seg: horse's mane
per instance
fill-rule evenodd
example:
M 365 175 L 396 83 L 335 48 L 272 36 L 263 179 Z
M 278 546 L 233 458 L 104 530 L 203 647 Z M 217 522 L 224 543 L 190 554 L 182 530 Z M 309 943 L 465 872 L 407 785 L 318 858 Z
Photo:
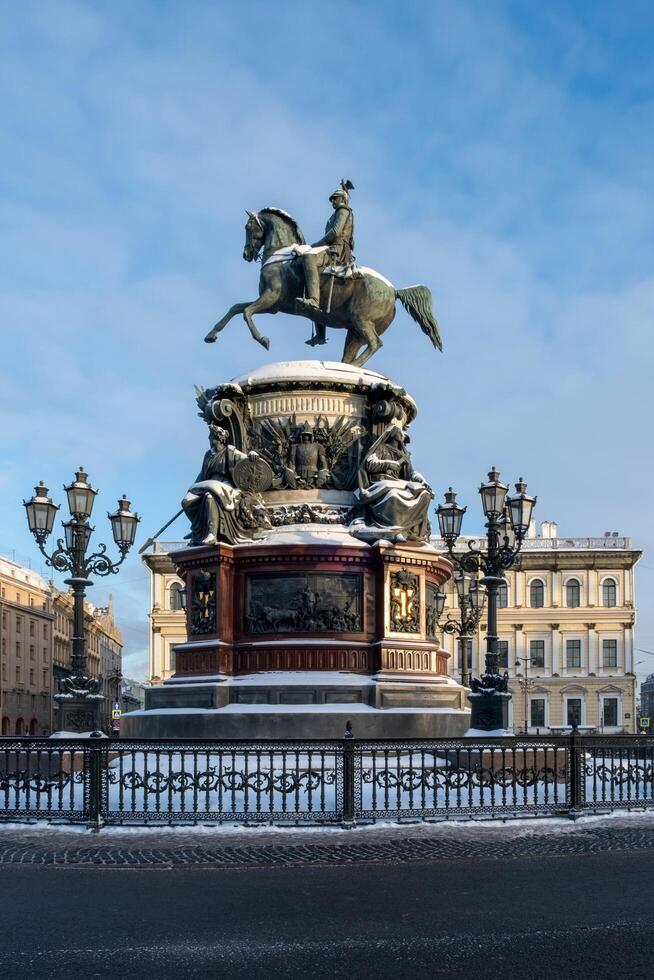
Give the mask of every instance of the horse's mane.
M 260 210 L 259 214 L 272 214 L 278 216 L 288 224 L 291 225 L 298 240 L 298 244 L 305 244 L 305 238 L 298 224 L 292 216 L 283 210 L 275 207 L 267 207 Z

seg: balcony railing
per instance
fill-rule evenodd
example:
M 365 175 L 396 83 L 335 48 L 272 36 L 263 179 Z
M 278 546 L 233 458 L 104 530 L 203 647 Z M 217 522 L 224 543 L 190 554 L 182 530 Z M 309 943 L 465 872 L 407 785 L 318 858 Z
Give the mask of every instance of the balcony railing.
M 344 738 L 324 741 L 227 741 L 147 740 L 92 738 L 57 740 L 25 737 L 0 739 L 0 821 L 46 820 L 92 826 L 143 824 L 340 824 L 345 826 L 380 821 L 489 818 L 567 815 L 622 809 L 654 808 L 654 739 L 642 736 L 584 736 L 578 735 L 390 741 L 356 739 L 348 732 Z
M 522 552 L 541 551 L 595 550 L 632 550 L 632 538 L 624 536 L 601 536 L 603 537 L 547 538 L 525 538 L 522 545 Z M 462 536 L 458 539 L 455 551 L 464 551 L 467 547 L 467 542 L 480 540 L 479 536 Z M 439 536 L 431 536 L 431 543 L 436 549 L 446 551 L 446 545 Z

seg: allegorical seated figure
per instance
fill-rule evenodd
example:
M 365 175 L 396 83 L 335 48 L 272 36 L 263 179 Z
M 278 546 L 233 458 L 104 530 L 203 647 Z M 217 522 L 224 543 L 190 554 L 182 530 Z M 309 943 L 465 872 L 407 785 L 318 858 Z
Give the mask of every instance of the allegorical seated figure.
M 359 489 L 356 491 L 363 514 L 350 525 L 350 532 L 360 538 L 371 540 L 382 538 L 398 542 L 410 540 L 428 540 L 430 529 L 428 518 L 428 508 L 434 494 L 421 475 L 413 469 L 410 454 L 406 448 L 409 438 L 398 422 L 393 422 L 370 447 L 362 460 L 359 472 Z
M 257 461 L 260 457 L 256 452 L 244 453 L 228 443 L 229 435 L 226 429 L 212 423 L 209 427 L 210 448 L 205 455 L 200 473 L 182 501 L 182 506 L 191 522 L 190 545 L 211 545 L 220 540 L 232 544 L 236 544 L 251 540 L 256 530 L 267 523 L 263 511 L 263 506 L 259 507 L 256 495 L 245 493 L 235 485 L 233 474 L 235 466 L 243 460 Z

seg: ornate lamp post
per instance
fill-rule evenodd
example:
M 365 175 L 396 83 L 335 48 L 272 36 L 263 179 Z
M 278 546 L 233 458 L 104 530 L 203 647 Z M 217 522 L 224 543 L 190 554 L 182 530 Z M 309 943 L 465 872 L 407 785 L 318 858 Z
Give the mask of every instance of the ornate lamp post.
M 87 481 L 87 475 L 81 466 L 73 482 L 65 487 L 71 518 L 63 524 L 65 539 L 58 538 L 56 549 L 49 555 L 45 549 L 45 542 L 52 531 L 59 506 L 50 499 L 48 490 L 42 480 L 35 489 L 35 495 L 28 501 L 24 501 L 29 527 L 47 564 L 57 571 L 71 573 L 64 583 L 72 587 L 74 600 L 71 674 L 60 681 L 60 689 L 55 698 L 59 706 L 58 728 L 63 731 L 95 731 L 99 726 L 99 708 L 103 698 L 98 680 L 88 674 L 84 625 L 84 601 L 91 574 L 102 576 L 116 573 L 133 544 L 139 517 L 130 511 L 130 501 L 124 496 L 118 502 L 118 510 L 108 515 L 114 539 L 122 557 L 114 563 L 106 554 L 106 545 L 100 544 L 97 551 L 87 556 L 90 539 L 94 529 L 89 523 L 97 491 Z
M 508 496 L 508 486 L 499 481 L 500 473 L 493 468 L 488 475 L 488 481 L 480 486 L 479 491 L 486 520 L 486 551 L 469 542 L 468 549 L 463 555 L 455 556 L 452 550 L 461 532 L 462 519 L 466 509 L 456 502 L 456 495 L 450 488 L 445 495 L 445 502 L 437 508 L 440 532 L 452 561 L 461 572 L 477 575 L 481 571 L 480 585 L 485 586 L 488 598 L 488 630 L 484 673 L 471 681 L 472 692 L 469 696 L 472 708 L 471 728 L 488 731 L 506 729 L 508 722 L 508 673 L 499 674 L 499 664 L 497 624 L 498 589 L 505 576 L 505 571 L 515 563 L 530 524 L 532 511 L 537 499 L 526 494 L 527 486 L 521 478 L 515 485 L 515 494 Z
M 457 619 L 450 613 L 441 627 L 445 633 L 458 636 L 461 653 L 461 682 L 464 687 L 469 687 L 469 672 L 467 660 L 467 642 L 475 632 L 483 611 L 486 595 L 486 590 L 479 582 L 461 569 L 454 580 L 455 584 L 459 609 L 459 618 Z M 452 560 L 458 564 L 458 556 L 453 556 Z

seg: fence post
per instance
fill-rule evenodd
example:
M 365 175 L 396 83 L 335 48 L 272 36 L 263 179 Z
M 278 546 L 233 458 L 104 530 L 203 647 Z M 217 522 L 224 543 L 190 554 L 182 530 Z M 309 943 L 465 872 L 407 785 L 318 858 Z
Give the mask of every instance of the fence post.
M 573 720 L 572 725 L 572 731 L 569 741 L 569 800 L 570 808 L 568 814 L 570 819 L 575 820 L 582 815 L 581 805 L 583 801 L 582 775 L 584 756 L 583 749 L 579 743 L 578 724 Z
M 347 829 L 352 828 L 355 823 L 355 790 L 354 739 L 351 722 L 348 720 L 343 739 L 343 805 L 342 826 Z
M 101 732 L 93 731 L 89 737 L 89 752 L 87 756 L 88 762 L 88 769 L 86 773 L 88 797 L 88 828 L 97 832 L 101 830 L 105 822 L 103 811 L 103 781 L 105 774 L 104 770 L 108 761 L 108 757 L 104 750 L 103 743 L 104 739 Z

